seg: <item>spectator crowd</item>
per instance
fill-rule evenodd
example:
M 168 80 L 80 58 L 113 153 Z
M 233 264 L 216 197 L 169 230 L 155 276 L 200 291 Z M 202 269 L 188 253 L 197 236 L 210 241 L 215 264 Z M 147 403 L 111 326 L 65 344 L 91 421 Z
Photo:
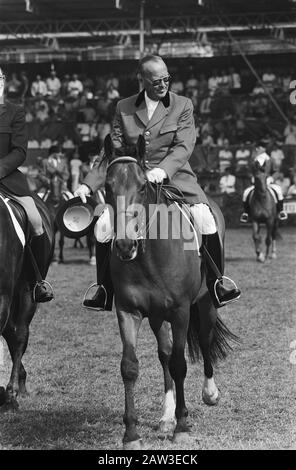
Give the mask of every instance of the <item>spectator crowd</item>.
M 196 142 L 204 162 L 197 170 L 204 171 L 216 171 L 220 176 L 220 190 L 229 194 L 237 190 L 236 180 L 239 175 L 245 178 L 244 188 L 250 182 L 250 163 L 255 142 L 264 141 L 273 163 L 274 178 L 281 186 L 285 196 L 295 195 L 295 168 L 296 128 L 296 110 L 289 100 L 290 84 L 295 77 L 294 69 L 264 69 L 258 71 L 260 81 L 247 69 L 236 70 L 233 66 L 227 69 L 213 69 L 208 74 L 202 73 L 195 67 L 191 66 L 181 74 L 179 69 L 172 70 L 171 91 L 186 96 L 193 102 L 196 131 Z M 72 73 L 60 76 L 53 66 L 45 77 L 38 73 L 29 81 L 26 71 L 11 74 L 6 81 L 6 93 L 9 100 L 24 103 L 29 133 L 29 149 L 45 149 L 51 154 L 57 148 L 68 156 L 70 182 L 69 188 L 76 188 L 81 178 L 83 164 L 87 164 L 90 150 L 95 148 L 99 151 L 107 134 L 111 131 L 112 121 L 117 101 L 139 91 L 137 79 L 131 74 L 112 73 L 96 75 Z

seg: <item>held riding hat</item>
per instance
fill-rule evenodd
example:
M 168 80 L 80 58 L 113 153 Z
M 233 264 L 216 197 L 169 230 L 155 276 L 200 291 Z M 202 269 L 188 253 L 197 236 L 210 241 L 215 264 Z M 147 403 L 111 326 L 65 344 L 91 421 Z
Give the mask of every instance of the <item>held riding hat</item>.
M 87 234 L 93 227 L 98 218 L 95 213 L 95 209 L 98 204 L 93 198 L 87 196 L 87 202 L 83 203 L 80 197 L 74 197 L 62 204 L 57 213 L 56 218 L 56 223 L 61 233 L 68 238 L 79 238 Z

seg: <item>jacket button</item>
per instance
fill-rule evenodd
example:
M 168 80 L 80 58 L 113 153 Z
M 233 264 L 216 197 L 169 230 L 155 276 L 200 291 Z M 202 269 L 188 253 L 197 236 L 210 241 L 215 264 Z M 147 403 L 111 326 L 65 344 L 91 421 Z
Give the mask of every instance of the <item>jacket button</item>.
M 150 131 L 145 131 L 145 135 L 148 136 L 150 135 Z

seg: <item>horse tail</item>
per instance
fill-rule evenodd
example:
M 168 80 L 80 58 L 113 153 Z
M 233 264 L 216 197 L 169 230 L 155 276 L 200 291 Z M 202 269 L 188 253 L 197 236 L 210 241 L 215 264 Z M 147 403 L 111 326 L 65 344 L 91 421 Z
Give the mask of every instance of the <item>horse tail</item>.
M 187 334 L 187 340 L 189 357 L 191 362 L 195 363 L 199 361 L 201 348 L 199 344 L 203 343 L 206 347 L 207 338 L 209 338 L 210 355 L 210 359 L 214 364 L 219 359 L 225 359 L 228 353 L 233 350 L 233 349 L 230 343 L 239 343 L 240 341 L 238 337 L 228 329 L 219 317 L 216 318 L 215 324 L 211 327 L 207 318 L 207 327 L 201 328 L 201 315 L 197 304 L 193 304 L 190 309 L 190 315 L 189 326 Z M 203 333 L 202 330 L 206 330 Z

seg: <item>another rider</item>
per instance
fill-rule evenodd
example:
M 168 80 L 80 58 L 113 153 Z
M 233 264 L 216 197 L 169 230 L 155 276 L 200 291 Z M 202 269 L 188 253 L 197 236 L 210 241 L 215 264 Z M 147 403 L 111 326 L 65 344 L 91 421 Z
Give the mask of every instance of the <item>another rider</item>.
M 283 208 L 283 200 L 284 198 L 282 192 L 281 187 L 273 182 L 273 179 L 271 175 L 272 167 L 272 162 L 270 157 L 267 153 L 264 144 L 260 143 L 255 150 L 255 154 L 253 162 L 258 162 L 261 167 L 265 165 L 265 171 L 268 176 L 267 181 L 268 186 L 273 190 L 273 194 L 275 194 L 277 199 L 277 204 L 276 204 L 279 220 L 287 220 L 287 214 Z M 253 183 L 252 185 L 245 189 L 242 199 L 243 199 L 243 208 L 244 212 L 241 214 L 240 221 L 244 223 L 248 222 L 249 218 L 249 213 L 250 209 L 249 202 L 249 197 L 254 187 Z
M 43 226 L 41 217 L 33 199 L 26 177 L 18 168 L 25 161 L 27 148 L 27 135 L 25 117 L 25 113 L 22 106 L 11 103 L 4 99 L 5 75 L 0 67 L 0 189 L 9 193 L 22 205 L 26 212 L 32 228 L 33 235 L 28 252 L 32 258 L 32 266 L 34 270 L 39 269 L 38 275 L 35 271 L 36 279 L 45 277 L 48 265 L 47 252 L 48 241 Z M 34 298 L 35 302 L 45 302 L 53 299 L 53 293 L 50 286 L 47 282 L 40 280 L 33 286 Z
M 150 182 L 157 183 L 168 181 L 178 187 L 183 193 L 190 206 L 195 223 L 203 238 L 203 242 L 221 274 L 223 270 L 223 256 L 216 224 L 206 196 L 197 182 L 196 177 L 188 162 L 195 145 L 196 137 L 193 114 L 193 106 L 190 99 L 175 94 L 169 91 L 170 76 L 166 65 L 160 56 L 151 55 L 140 59 L 138 74 L 144 89 L 138 94 L 122 100 L 118 102 L 113 125 L 112 138 L 115 149 L 136 144 L 139 134 L 145 135 L 147 158 L 146 163 L 150 168 L 145 175 Z M 217 277 L 217 271 L 205 257 L 207 286 L 216 307 L 220 307 L 238 298 L 241 293 L 236 287 L 228 289 L 224 286 L 221 277 Z M 99 163 L 96 163 L 75 193 L 84 203 L 87 196 L 96 191 L 101 183 Z M 99 288 L 93 299 L 89 301 L 89 306 L 104 308 L 104 292 Z M 110 242 L 105 244 L 106 257 L 110 251 Z M 101 264 L 107 265 L 100 259 Z

